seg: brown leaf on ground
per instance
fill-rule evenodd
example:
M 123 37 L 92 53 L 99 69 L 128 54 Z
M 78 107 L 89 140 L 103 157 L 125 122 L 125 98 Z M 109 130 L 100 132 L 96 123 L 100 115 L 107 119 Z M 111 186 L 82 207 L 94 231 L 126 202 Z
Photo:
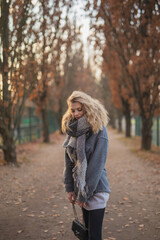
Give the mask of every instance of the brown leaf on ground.
M 35 215 L 33 214 L 29 214 L 26 216 L 31 217 L 35 217 Z

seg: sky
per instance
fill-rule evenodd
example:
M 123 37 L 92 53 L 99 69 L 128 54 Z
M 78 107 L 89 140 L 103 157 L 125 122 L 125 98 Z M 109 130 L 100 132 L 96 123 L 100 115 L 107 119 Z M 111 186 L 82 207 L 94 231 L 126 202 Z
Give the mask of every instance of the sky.
M 76 5 L 73 7 L 73 11 L 76 15 L 77 23 L 78 25 L 82 25 L 81 31 L 82 35 L 82 39 L 84 44 L 84 57 L 85 63 L 87 63 L 89 58 L 92 67 L 93 65 L 94 67 L 94 73 L 98 81 L 100 78 L 101 72 L 100 68 L 97 67 L 99 66 L 96 66 L 93 60 L 93 55 L 94 51 L 93 46 L 92 44 L 88 43 L 87 38 L 88 38 L 91 33 L 92 35 L 92 30 L 90 30 L 90 20 L 88 16 L 87 18 L 87 14 L 84 10 L 84 1 L 78 0 Z
M 81 30 L 83 43 L 84 43 L 85 53 L 85 60 L 87 60 L 88 56 L 88 50 L 87 39 L 90 33 L 89 26 L 89 21 L 90 21 L 88 17 L 87 16 L 87 15 L 84 10 L 84 1 L 77 1 L 77 4 L 76 5 L 72 7 L 72 14 L 74 14 L 70 16 L 71 20 L 73 19 L 74 15 L 76 15 L 77 25 L 80 26 L 80 25 L 82 26 Z

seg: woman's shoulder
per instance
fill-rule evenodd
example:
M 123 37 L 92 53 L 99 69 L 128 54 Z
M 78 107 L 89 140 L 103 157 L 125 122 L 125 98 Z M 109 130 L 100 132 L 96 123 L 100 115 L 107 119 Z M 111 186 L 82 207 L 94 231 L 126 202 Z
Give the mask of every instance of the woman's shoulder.
M 102 130 L 99 131 L 97 137 L 100 138 L 104 138 L 108 139 L 108 136 L 107 129 L 104 125 L 102 129 Z
M 108 136 L 106 127 L 103 127 L 101 131 L 100 129 L 97 134 L 96 132 L 95 135 L 92 131 L 92 133 L 88 139 L 87 138 L 86 146 L 95 146 L 99 140 L 100 138 L 100 140 L 103 139 L 107 141 L 108 140 Z
M 103 138 L 108 139 L 108 135 L 106 127 L 104 126 L 103 128 L 96 133 L 94 133 L 92 132 L 89 137 L 88 139 L 90 141 L 88 142 L 93 141 L 97 141 L 99 137 L 100 138 Z

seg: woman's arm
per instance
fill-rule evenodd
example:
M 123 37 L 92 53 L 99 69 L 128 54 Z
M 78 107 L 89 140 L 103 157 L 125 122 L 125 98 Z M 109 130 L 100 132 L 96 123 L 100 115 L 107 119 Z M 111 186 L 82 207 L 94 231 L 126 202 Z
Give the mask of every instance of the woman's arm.
M 74 181 L 72 175 L 72 163 L 66 151 L 65 152 L 65 162 L 64 177 L 64 181 L 66 192 L 73 192 L 74 190 Z
M 86 178 L 86 186 L 88 190 L 88 198 L 93 195 L 94 191 L 95 191 L 101 177 L 101 175 L 105 167 L 106 160 L 108 151 L 108 138 L 103 137 L 99 137 L 94 151 L 90 159 L 87 167 Z M 79 201 L 81 202 L 85 202 L 88 200 L 81 195 L 80 194 Z

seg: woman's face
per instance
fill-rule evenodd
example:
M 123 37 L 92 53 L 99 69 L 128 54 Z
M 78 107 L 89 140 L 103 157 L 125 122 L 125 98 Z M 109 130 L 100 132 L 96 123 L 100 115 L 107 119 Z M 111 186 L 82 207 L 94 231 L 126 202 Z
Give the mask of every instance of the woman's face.
M 74 118 L 78 119 L 82 117 L 83 116 L 85 112 L 83 107 L 81 103 L 77 102 L 73 102 L 72 104 L 72 101 L 70 107 L 73 117 L 74 115 Z

